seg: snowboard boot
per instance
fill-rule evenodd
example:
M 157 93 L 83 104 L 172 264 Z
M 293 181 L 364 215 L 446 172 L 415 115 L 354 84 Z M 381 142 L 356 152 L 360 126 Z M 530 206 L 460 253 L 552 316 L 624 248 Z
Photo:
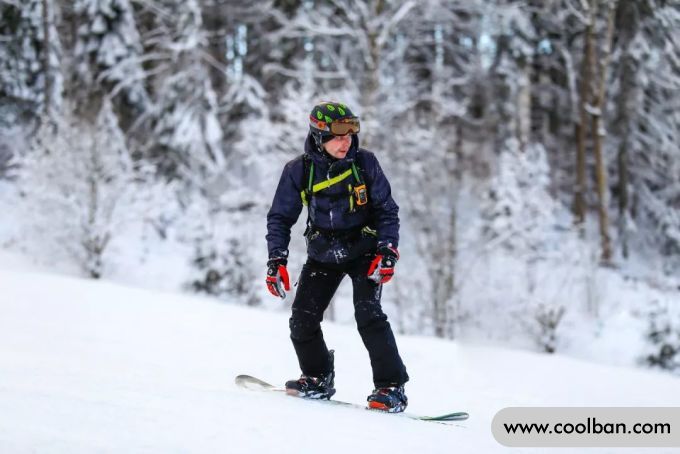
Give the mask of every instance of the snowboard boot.
M 286 393 L 293 396 L 314 399 L 324 399 L 329 400 L 335 394 L 334 383 L 334 351 L 330 349 L 330 372 L 314 377 L 307 376 L 303 374 L 298 380 L 293 380 L 287 381 L 285 385 Z
M 403 412 L 406 408 L 408 404 L 408 400 L 404 390 L 404 386 L 402 385 L 397 387 L 390 387 L 376 388 L 371 395 L 369 395 L 367 399 L 368 403 L 368 408 L 393 413 Z

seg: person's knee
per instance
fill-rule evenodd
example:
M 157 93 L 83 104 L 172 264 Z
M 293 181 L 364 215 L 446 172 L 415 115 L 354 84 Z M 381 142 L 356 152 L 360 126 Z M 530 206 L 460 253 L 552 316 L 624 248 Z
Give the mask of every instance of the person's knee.
M 357 324 L 357 326 L 360 331 L 364 330 L 381 329 L 388 324 L 387 317 L 383 312 L 380 305 L 373 304 L 371 305 L 367 305 L 359 306 L 355 311 L 355 317 Z
M 290 334 L 291 338 L 297 341 L 307 341 L 313 339 L 318 333 L 320 329 L 320 323 L 316 320 L 305 317 L 296 317 L 294 314 L 289 320 Z

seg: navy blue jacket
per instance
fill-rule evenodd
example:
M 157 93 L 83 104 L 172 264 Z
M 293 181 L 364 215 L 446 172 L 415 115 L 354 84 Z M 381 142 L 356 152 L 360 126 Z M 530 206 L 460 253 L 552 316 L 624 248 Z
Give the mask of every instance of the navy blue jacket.
M 314 164 L 314 184 L 339 175 L 348 170 L 354 162 L 368 190 L 368 205 L 354 206 L 351 212 L 349 185 L 357 183 L 352 176 L 312 196 L 308 207 L 310 226 L 306 233 L 308 255 L 318 261 L 328 263 L 342 263 L 374 250 L 379 246 L 386 244 L 398 247 L 399 229 L 398 207 L 391 195 L 391 187 L 374 154 L 359 147 L 357 135 L 352 137 L 352 143 L 345 158 L 339 161 L 317 148 L 312 137 L 308 135 L 305 144 L 305 153 L 285 165 L 270 209 L 267 216 L 267 238 L 269 257 L 287 257 L 291 228 L 296 222 L 303 208 L 301 193 L 307 186 L 304 159 L 306 155 Z M 367 226 L 377 232 L 377 236 L 361 230 Z

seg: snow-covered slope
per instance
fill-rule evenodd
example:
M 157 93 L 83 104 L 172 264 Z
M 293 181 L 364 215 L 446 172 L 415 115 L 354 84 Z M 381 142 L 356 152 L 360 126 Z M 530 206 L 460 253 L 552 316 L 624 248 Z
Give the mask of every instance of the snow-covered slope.
M 431 414 L 466 409 L 472 418 L 452 427 L 309 402 L 283 396 L 239 390 L 232 382 L 235 375 L 246 372 L 276 383 L 298 375 L 296 359 L 288 339 L 288 315 L 217 303 L 205 299 L 158 293 L 66 277 L 0 270 L 0 453 L 33 452 L 213 452 L 298 453 L 401 452 L 482 453 L 507 451 L 491 437 L 490 422 L 497 411 L 507 406 L 680 406 L 680 380 L 664 374 L 624 368 L 604 367 L 572 359 L 413 337 L 399 337 L 399 346 L 412 379 L 407 388 L 412 413 Z M 355 329 L 325 324 L 325 336 L 330 347 L 336 349 L 337 399 L 362 403 L 372 386 L 368 357 Z

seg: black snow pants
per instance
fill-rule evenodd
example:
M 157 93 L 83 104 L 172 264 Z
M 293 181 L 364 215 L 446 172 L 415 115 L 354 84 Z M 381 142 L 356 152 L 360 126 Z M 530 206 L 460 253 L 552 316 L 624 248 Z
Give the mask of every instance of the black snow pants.
M 367 272 L 374 255 L 369 254 L 348 262 L 340 264 L 322 263 L 309 258 L 302 270 L 295 299 L 293 303 L 290 324 L 291 337 L 299 362 L 303 374 L 314 377 L 328 373 L 330 369 L 330 358 L 320 325 L 325 311 L 345 274 L 350 276 L 353 286 L 353 300 L 357 327 L 369 355 L 373 373 L 373 380 L 376 387 L 398 386 L 406 383 L 409 378 L 397 348 L 395 338 L 380 303 L 382 286 L 367 278 Z

